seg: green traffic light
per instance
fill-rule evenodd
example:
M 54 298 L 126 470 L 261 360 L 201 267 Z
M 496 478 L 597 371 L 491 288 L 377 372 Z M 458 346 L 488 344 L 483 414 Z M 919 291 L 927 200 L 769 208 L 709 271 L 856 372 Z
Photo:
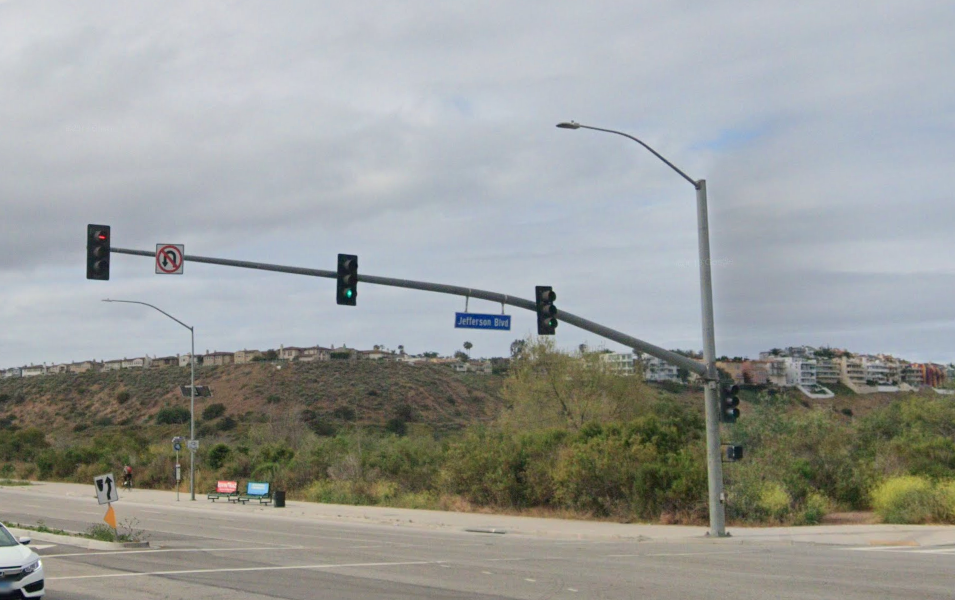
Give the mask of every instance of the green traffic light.
M 346 298 L 351 299 L 354 295 L 354 290 L 351 288 L 349 288 L 345 290 L 344 294 Z

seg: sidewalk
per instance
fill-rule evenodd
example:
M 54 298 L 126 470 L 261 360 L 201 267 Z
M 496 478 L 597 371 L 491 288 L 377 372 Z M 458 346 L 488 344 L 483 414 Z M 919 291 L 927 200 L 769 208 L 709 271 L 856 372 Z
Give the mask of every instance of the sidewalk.
M 915 525 L 831 525 L 797 527 L 726 527 L 731 537 L 715 540 L 707 538 L 708 527 L 643 524 L 626 524 L 605 522 L 378 507 L 337 505 L 289 501 L 286 507 L 279 509 L 269 506 L 227 504 L 221 501 L 213 503 L 197 492 L 195 502 L 190 501 L 188 492 L 181 493 L 178 503 L 175 492 L 135 489 L 120 495 L 124 504 L 142 506 L 163 506 L 169 509 L 220 513 L 227 512 L 254 515 L 258 518 L 301 519 L 337 522 L 347 522 L 456 531 L 466 530 L 487 533 L 588 540 L 674 541 L 720 543 L 777 542 L 864 546 L 928 546 L 955 545 L 955 526 Z M 93 485 L 62 483 L 38 483 L 32 486 L 0 488 L 5 492 L 80 498 L 85 496 L 95 503 Z

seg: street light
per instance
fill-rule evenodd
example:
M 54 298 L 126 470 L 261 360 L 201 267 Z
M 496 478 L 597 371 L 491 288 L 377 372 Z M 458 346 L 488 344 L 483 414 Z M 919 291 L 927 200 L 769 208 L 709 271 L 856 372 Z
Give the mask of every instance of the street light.
M 587 129 L 620 135 L 638 143 L 666 164 L 696 188 L 697 207 L 703 341 L 704 359 L 707 372 L 704 388 L 708 477 L 710 529 L 709 535 L 717 537 L 725 537 L 725 513 L 721 457 L 717 386 L 719 378 L 715 362 L 715 341 L 712 294 L 706 189 L 705 179 L 694 180 L 641 140 L 633 136 L 619 131 L 589 126 L 570 121 L 557 124 L 558 129 Z
M 108 299 L 104 299 L 103 302 L 114 302 L 135 304 L 139 304 L 152 308 L 175 321 L 190 331 L 191 339 L 191 352 L 190 356 L 191 372 L 190 399 L 190 437 L 188 446 L 190 451 L 190 492 L 191 500 L 195 502 L 195 472 L 194 468 L 195 458 L 195 430 L 194 426 L 195 390 L 195 360 L 194 327 L 188 325 L 155 306 L 144 302 L 136 301 Z

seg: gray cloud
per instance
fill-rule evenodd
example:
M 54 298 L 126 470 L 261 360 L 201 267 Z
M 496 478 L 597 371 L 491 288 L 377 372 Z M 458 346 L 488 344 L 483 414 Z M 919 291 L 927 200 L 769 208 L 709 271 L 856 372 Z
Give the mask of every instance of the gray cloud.
M 0 365 L 183 351 L 183 333 L 161 316 L 98 302 L 106 295 L 151 301 L 197 325 L 201 350 L 314 343 L 375 344 L 451 352 L 470 338 L 477 354 L 504 355 L 511 340 L 532 331 L 533 316 L 517 311 L 511 334 L 454 331 L 449 322 L 463 299 L 363 285 L 357 310 L 334 306 L 332 281 L 189 264 L 183 277 L 156 277 L 149 258 L 116 256 L 110 283 L 83 280 L 83 228 L 92 222 L 112 224 L 116 246 L 150 250 L 158 242 L 184 242 L 189 253 L 331 269 L 337 252 L 358 252 L 364 272 L 478 287 L 530 298 L 534 284 L 554 284 L 562 308 L 667 347 L 700 347 L 699 300 L 694 190 L 634 142 L 595 132 L 557 130 L 554 123 L 569 119 L 636 134 L 694 177 L 708 179 L 719 353 L 746 354 L 792 343 L 830 343 L 870 351 L 898 349 L 920 359 L 953 360 L 947 299 L 952 296 L 951 192 L 946 177 L 955 126 L 955 84 L 949 76 L 954 10 L 947 2 L 875 2 L 865 10 L 828 3 L 622 3 L 608 1 L 577 6 L 538 2 L 352 3 L 2 3 L 0 14 L 0 163 L 6 166 L 0 181 Z M 564 325 L 557 339 L 568 346 L 600 340 Z

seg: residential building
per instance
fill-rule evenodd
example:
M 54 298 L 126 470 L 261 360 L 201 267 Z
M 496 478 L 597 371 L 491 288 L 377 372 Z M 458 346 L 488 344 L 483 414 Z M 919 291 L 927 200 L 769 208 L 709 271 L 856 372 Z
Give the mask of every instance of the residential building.
M 785 378 L 787 386 L 813 386 L 817 384 L 816 371 L 816 359 L 791 357 L 788 357 L 782 360 L 785 365 Z
M 608 366 L 608 369 L 617 374 L 629 376 L 635 374 L 635 357 L 633 353 L 605 353 L 600 355 L 600 360 Z
M 841 373 L 838 359 L 830 358 L 816 358 L 816 379 L 819 384 L 834 384 L 840 382 Z
M 47 367 L 44 365 L 32 365 L 21 368 L 21 377 L 30 377 L 44 375 L 47 373 Z
M 124 358 L 121 364 L 121 368 L 127 369 L 130 368 L 149 368 L 152 363 L 152 359 L 146 355 L 145 357 L 130 359 L 126 359 Z
M 765 385 L 770 382 L 769 375 L 770 368 L 769 361 L 759 360 L 753 360 L 751 361 L 744 361 L 742 369 L 742 374 L 743 382 L 747 384 L 758 385 Z
M 169 356 L 165 357 L 158 357 L 152 359 L 152 367 L 160 367 L 175 366 L 179 366 L 179 356 Z
M 717 361 L 716 364 L 717 368 L 727 373 L 737 385 L 745 383 L 744 370 L 745 362 L 741 361 Z
M 359 360 L 378 360 L 390 357 L 390 353 L 383 350 L 361 350 L 357 352 Z
M 864 374 L 866 385 L 891 385 L 898 382 L 898 369 L 880 357 L 872 356 L 862 356 L 862 363 Z
M 47 370 L 47 374 L 52 374 L 69 373 L 69 363 L 62 363 L 60 364 L 51 365 Z
M 114 360 L 106 361 L 103 364 L 103 371 L 108 371 L 119 370 L 123 368 L 123 359 L 118 359 Z
M 840 381 L 851 388 L 866 385 L 866 376 L 862 358 L 858 357 L 850 357 L 845 355 L 836 359 L 840 369 Z
M 180 355 L 179 354 L 178 361 L 180 367 L 189 367 L 192 355 L 187 353 L 188 354 Z M 200 366 L 202 363 L 202 357 L 196 357 L 196 366 Z
M 679 374 L 679 370 L 677 366 L 650 355 L 641 355 L 639 361 L 642 366 L 644 374 L 644 380 L 650 382 L 661 382 L 668 381 L 681 382 Z
M 4 370 L 0 371 L 0 373 L 4 378 L 21 377 L 22 375 L 22 369 L 19 367 L 14 367 Z
M 329 360 L 330 349 L 317 346 L 305 348 L 303 354 L 300 358 L 301 361 L 307 361 L 311 362 L 316 361 L 325 361 Z
M 907 384 L 913 387 L 918 388 L 922 387 L 925 383 L 924 378 L 924 373 L 921 365 L 916 363 L 912 363 L 904 366 L 902 370 L 902 381 Z
M 787 365 L 784 357 L 777 357 L 763 361 L 767 370 L 767 383 L 782 387 L 789 385 L 787 378 Z
M 203 366 L 221 366 L 231 364 L 234 362 L 234 353 L 230 352 L 222 352 L 214 351 L 211 353 L 207 352 L 202 358 L 202 362 Z
M 257 350 L 247 350 L 243 349 L 234 353 L 234 364 L 247 364 L 253 362 L 253 360 L 263 355 L 263 353 Z
M 279 360 L 296 360 L 300 358 L 304 353 L 304 348 L 296 347 L 285 347 L 280 345 L 279 354 Z

